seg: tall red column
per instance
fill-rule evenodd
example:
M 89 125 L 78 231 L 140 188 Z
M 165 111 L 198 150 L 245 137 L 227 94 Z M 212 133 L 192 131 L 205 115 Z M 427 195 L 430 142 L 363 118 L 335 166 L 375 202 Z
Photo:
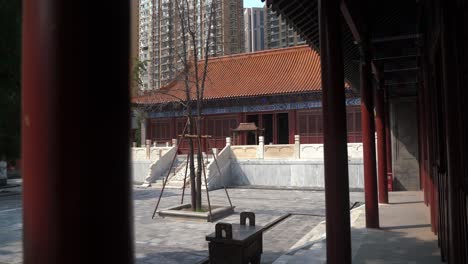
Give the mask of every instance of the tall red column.
M 417 92 L 421 97 L 421 124 L 422 128 L 421 133 L 422 137 L 421 141 L 422 145 L 422 157 L 419 157 L 423 160 L 423 164 L 422 168 L 424 172 L 424 202 L 428 207 L 429 203 L 429 183 L 431 175 L 430 176 L 429 155 L 429 132 L 428 112 L 430 111 L 427 106 L 427 101 L 428 79 L 426 71 L 427 71 L 427 66 L 424 66 L 422 72 L 422 80 L 421 89 Z M 422 64 L 425 65 L 425 56 L 422 56 Z
M 363 148 L 364 170 L 365 207 L 366 211 L 366 226 L 369 228 L 379 228 L 379 217 L 377 191 L 376 159 L 375 150 L 375 134 L 374 115 L 371 68 L 371 64 L 370 55 L 368 50 L 368 42 L 365 38 L 361 44 L 361 79 L 361 120 L 362 130 Z
M 384 88 L 383 79 L 380 82 L 380 88 L 376 92 L 376 117 L 375 122 L 377 134 L 378 170 L 378 191 L 379 203 L 383 203 L 387 204 L 389 200 L 388 199 L 388 192 L 387 169 L 386 144 L 385 125 L 384 97 Z
M 202 152 L 204 152 L 208 154 L 209 151 L 207 142 L 209 139 L 208 140 L 205 136 L 201 141 L 202 145 Z M 207 122 L 206 118 L 203 117 L 201 121 L 202 127 L 201 131 L 202 135 L 206 135 L 207 133 Z
M 176 126 L 176 117 L 171 117 L 170 120 L 170 131 L 171 139 L 176 139 L 178 138 Z
M 441 52 L 441 60 L 443 83 L 441 91 L 444 103 L 444 108 L 443 125 L 445 125 L 446 161 L 447 170 L 446 183 L 447 200 L 446 208 L 438 208 L 441 210 L 446 210 L 447 215 L 446 224 L 447 228 L 448 252 L 448 261 L 451 263 L 466 263 L 465 255 L 467 248 L 465 246 L 466 240 L 463 236 L 466 229 L 466 215 L 462 215 L 464 210 L 466 213 L 466 193 L 462 191 L 463 181 L 462 175 L 466 173 L 465 166 L 466 162 L 463 158 L 462 138 L 466 138 L 466 134 L 462 133 L 464 126 L 461 115 L 464 115 L 462 105 L 466 103 L 462 98 L 462 92 L 465 88 L 465 84 L 461 84 L 463 79 L 460 67 L 462 59 L 462 51 L 459 47 L 461 44 L 457 37 L 457 31 L 461 33 L 463 27 L 459 26 L 459 22 L 453 14 L 457 12 L 455 5 L 443 2 L 442 7 Z
M 290 110 L 288 113 L 288 117 L 289 135 L 289 144 L 294 144 L 295 138 L 296 133 L 297 135 L 296 124 L 296 110 Z
M 424 88 L 425 82 L 423 79 L 421 84 L 420 82 L 418 93 L 418 120 L 419 128 L 418 127 L 419 134 L 419 162 L 420 166 L 421 188 L 423 190 L 424 198 L 424 203 L 428 206 L 427 193 L 427 188 L 426 186 L 428 181 L 427 178 L 426 167 L 425 163 L 426 157 L 426 133 L 425 121 L 424 98 Z
M 278 122 L 277 113 L 274 113 L 272 114 L 273 118 L 272 122 L 273 128 L 273 144 L 278 144 L 278 130 L 277 125 L 278 127 Z
M 237 133 L 235 140 L 233 137 L 233 145 L 243 145 L 247 144 L 247 137 L 246 133 Z M 244 113 L 238 113 L 237 115 L 238 123 L 242 123 L 246 122 L 246 114 Z
M 131 178 L 129 172 L 129 135 L 130 127 L 129 94 L 129 2 L 125 0 L 88 2 L 80 1 L 23 0 L 22 80 L 22 144 L 23 172 L 23 249 L 24 263 L 72 264 L 79 263 L 134 263 L 131 203 Z M 103 53 L 99 43 L 111 43 Z M 105 186 L 97 184 L 97 179 L 107 178 Z M 100 25 L 113 25 L 104 31 Z
M 385 109 L 385 130 L 386 142 L 387 172 L 388 191 L 393 191 L 393 185 L 392 164 L 392 155 L 391 134 L 391 130 L 390 109 L 390 102 L 388 90 L 384 90 L 385 103 L 384 107 Z
M 340 0 L 319 0 L 319 26 L 320 43 L 322 87 L 323 96 L 322 100 L 323 108 L 325 186 L 327 250 L 327 264 L 344 264 L 351 263 L 351 247 L 349 201 L 348 166 L 347 143 L 346 112 L 344 83 L 343 60 L 341 42 L 341 27 Z

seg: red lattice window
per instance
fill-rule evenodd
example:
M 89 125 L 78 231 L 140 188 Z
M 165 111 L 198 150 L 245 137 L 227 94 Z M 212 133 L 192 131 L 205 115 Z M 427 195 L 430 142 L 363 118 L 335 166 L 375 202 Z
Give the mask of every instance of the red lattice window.
M 151 119 L 150 121 L 150 125 L 149 138 L 153 141 L 160 143 L 166 142 L 170 142 L 171 141 L 170 120 L 171 119 Z
M 233 115 L 228 116 L 217 116 L 207 117 L 206 124 L 206 134 L 213 136 L 209 140 L 209 146 L 207 147 L 222 149 L 225 145 L 225 137 L 232 137 L 232 129 L 237 127 L 238 123 L 237 117 Z
M 297 114 L 297 118 L 299 134 L 301 137 L 301 143 L 308 144 L 319 143 L 323 143 L 323 120 L 322 113 L 321 109 L 314 109 L 312 110 L 299 111 Z

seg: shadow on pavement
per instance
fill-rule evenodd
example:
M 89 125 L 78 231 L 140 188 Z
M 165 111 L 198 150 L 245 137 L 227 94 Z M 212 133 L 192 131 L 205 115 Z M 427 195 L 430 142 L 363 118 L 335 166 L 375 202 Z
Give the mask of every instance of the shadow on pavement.
M 412 236 L 406 232 L 391 231 L 387 228 L 382 228 L 385 230 L 371 229 L 358 229 L 352 228 L 353 236 L 363 236 L 362 242 L 353 259 L 353 263 L 390 263 L 394 264 L 413 263 L 422 263 L 427 264 L 442 263 L 439 250 L 437 244 L 437 240 L 423 240 Z M 426 225 L 416 225 L 414 226 L 407 226 L 402 228 L 408 229 L 413 228 L 421 230 L 423 228 L 430 228 Z M 398 227 L 389 227 L 392 229 Z

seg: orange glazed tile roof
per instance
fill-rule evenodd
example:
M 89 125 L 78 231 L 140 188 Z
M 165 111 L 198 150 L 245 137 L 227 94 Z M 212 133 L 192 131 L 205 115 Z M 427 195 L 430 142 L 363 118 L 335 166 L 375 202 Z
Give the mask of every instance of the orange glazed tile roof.
M 321 71 L 319 55 L 308 46 L 297 46 L 297 47 L 278 49 L 212 58 L 208 62 L 208 70 L 204 98 L 206 100 L 278 95 L 317 91 L 321 91 Z M 132 102 L 138 104 L 157 104 L 175 102 L 179 98 L 185 99 L 185 81 L 177 80 L 155 92 L 132 98 Z M 199 67 L 201 73 L 203 66 L 203 61 Z M 194 84 L 192 84 L 192 95 L 194 95 Z

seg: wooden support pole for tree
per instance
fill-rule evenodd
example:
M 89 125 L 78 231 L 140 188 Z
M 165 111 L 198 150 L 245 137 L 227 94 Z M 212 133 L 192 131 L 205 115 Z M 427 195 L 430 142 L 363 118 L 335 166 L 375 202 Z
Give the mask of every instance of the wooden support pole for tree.
M 327 258 L 327 264 L 344 264 L 351 263 L 351 247 L 349 201 L 348 166 L 347 143 L 346 114 L 344 80 L 344 74 L 343 57 L 341 43 L 341 27 L 340 0 L 319 0 L 320 46 L 322 75 L 324 136 L 325 195 L 326 210 Z

